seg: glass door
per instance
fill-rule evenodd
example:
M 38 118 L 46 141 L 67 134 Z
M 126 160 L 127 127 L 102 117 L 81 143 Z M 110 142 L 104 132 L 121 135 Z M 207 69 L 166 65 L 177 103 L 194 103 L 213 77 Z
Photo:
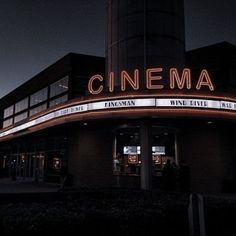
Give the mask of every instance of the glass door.
M 43 181 L 44 179 L 44 169 L 45 157 L 44 153 L 37 153 L 35 156 L 35 181 Z
M 28 153 L 22 153 L 18 154 L 15 154 L 11 155 L 11 162 L 10 171 L 10 175 L 13 180 L 24 180 L 22 181 L 33 179 L 33 169 L 34 163 L 33 156 Z

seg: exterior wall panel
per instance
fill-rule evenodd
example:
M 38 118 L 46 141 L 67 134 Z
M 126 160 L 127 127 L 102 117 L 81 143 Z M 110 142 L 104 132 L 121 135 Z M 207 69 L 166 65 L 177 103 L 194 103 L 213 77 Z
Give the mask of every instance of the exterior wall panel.
M 107 126 L 103 128 L 98 128 L 92 129 L 88 127 L 80 128 L 75 129 L 71 134 L 71 139 L 69 148 L 68 167 L 69 174 L 72 174 L 74 179 L 74 185 L 82 187 L 110 187 L 112 184 L 112 157 L 113 139 L 112 134 Z
M 215 125 L 213 123 L 213 127 L 205 127 L 197 126 L 198 129 L 193 129 L 182 131 L 180 138 L 180 160 L 184 160 L 190 167 L 192 191 L 212 192 L 216 192 L 229 191 L 224 187 L 228 188 L 224 185 L 226 185 L 234 180 L 235 171 L 233 150 L 233 146 L 232 139 L 229 137 L 235 135 L 232 129 L 227 135 L 225 130 L 229 126 Z

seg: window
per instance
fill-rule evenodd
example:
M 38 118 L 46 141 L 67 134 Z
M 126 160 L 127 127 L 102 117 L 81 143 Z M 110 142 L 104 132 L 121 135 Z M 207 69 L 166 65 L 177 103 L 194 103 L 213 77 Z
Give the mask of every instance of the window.
M 64 102 L 68 100 L 68 95 L 67 94 L 63 96 L 62 96 L 51 101 L 50 102 L 50 107 L 52 107 Z
M 16 116 L 15 115 L 14 122 L 15 123 L 16 123 L 27 118 L 27 112 L 25 112 L 20 114 Z
M 60 170 L 61 168 L 61 159 L 59 158 L 53 158 L 52 168 L 55 170 Z
M 62 93 L 66 92 L 68 89 L 68 84 L 69 76 L 67 76 L 63 78 L 50 85 L 50 98 L 51 98 Z
M 41 105 L 34 108 L 30 110 L 30 116 L 32 116 L 42 111 L 47 109 L 47 104 L 45 103 Z
M 28 108 L 28 97 L 20 101 L 15 104 L 15 113 L 17 113 Z
M 113 158 L 113 173 L 116 175 L 134 175 L 139 176 L 141 172 L 141 155 L 142 151 L 141 146 L 140 131 L 140 127 L 136 126 L 130 127 L 121 128 L 116 130 L 116 134 L 115 141 L 116 145 L 115 150 L 116 152 Z M 175 130 L 167 127 L 160 127 L 152 126 L 152 132 L 150 135 L 151 144 L 152 146 L 150 152 L 152 152 L 152 175 L 157 177 L 162 175 L 162 171 L 168 160 L 172 163 L 177 163 L 176 150 L 176 145 Z
M 5 128 L 12 125 L 13 123 L 13 118 L 12 118 L 5 120 L 3 123 L 3 128 Z
M 11 106 L 5 109 L 4 110 L 4 118 L 8 117 L 12 115 L 13 115 L 14 107 L 12 104 Z
M 47 91 L 48 91 L 47 87 L 44 88 L 35 93 L 30 96 L 30 106 L 32 106 L 42 102 L 46 100 L 47 100 Z

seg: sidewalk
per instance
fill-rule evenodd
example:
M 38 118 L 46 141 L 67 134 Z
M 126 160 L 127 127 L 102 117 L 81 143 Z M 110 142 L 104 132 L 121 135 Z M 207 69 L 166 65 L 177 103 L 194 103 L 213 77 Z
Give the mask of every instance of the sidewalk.
M 60 184 L 49 183 L 41 182 L 35 182 L 31 179 L 27 179 L 23 180 L 21 179 L 14 181 L 10 180 L 12 179 L 5 178 L 4 179 L 0 179 L 0 194 L 5 193 L 23 193 L 42 192 L 57 192 L 60 188 L 61 187 Z

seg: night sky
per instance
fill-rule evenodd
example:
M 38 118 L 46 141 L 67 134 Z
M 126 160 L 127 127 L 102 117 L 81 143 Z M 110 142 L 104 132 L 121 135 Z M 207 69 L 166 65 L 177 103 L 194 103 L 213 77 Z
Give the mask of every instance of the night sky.
M 0 0 L 0 73 L 0 98 L 44 69 L 65 55 L 70 52 L 104 56 L 105 46 L 105 0 Z M 223 41 L 227 41 L 236 45 L 236 0 L 230 0 L 224 1 L 216 0 L 185 0 L 186 47 L 187 50 L 196 48 Z

